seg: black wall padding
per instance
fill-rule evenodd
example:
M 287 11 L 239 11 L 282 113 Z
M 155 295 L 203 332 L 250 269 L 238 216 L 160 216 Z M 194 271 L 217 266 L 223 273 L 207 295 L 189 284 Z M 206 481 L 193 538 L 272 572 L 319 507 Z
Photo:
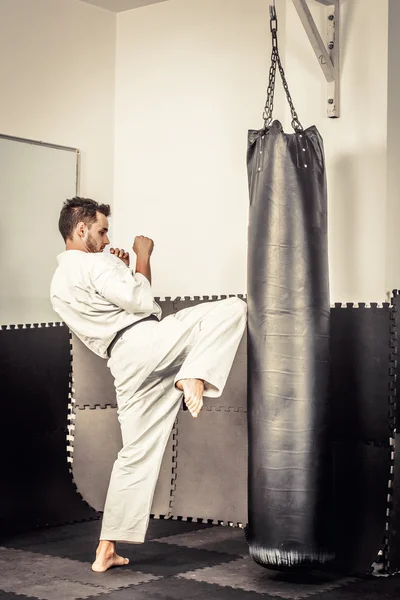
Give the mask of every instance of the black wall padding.
M 397 334 L 399 320 L 393 312 L 394 308 L 335 307 L 331 309 L 332 395 L 331 399 L 332 417 L 335 517 L 335 534 L 336 566 L 346 571 L 367 572 L 381 547 L 387 521 L 389 525 L 387 554 L 392 571 L 400 568 L 400 460 L 399 456 L 400 438 L 396 435 L 394 470 L 389 490 L 390 465 L 389 452 L 390 406 L 395 407 L 397 396 L 396 380 Z M 69 331 L 65 326 L 0 330 L 0 350 L 1 380 L 0 393 L 2 428 L 0 438 L 1 483 L 0 492 L 0 534 L 37 526 L 90 519 L 98 515 L 76 493 L 67 464 L 66 433 L 70 362 L 70 348 Z M 229 386 L 246 379 L 245 360 L 236 360 L 227 390 L 229 407 Z M 166 313 L 197 304 L 200 299 L 190 300 L 168 300 Z M 246 486 L 246 472 L 232 473 L 238 488 Z M 194 518 L 211 516 L 203 513 L 186 515 Z M 176 501 L 185 504 L 178 487 Z M 386 515 L 387 505 L 391 507 L 390 519 Z M 245 461 L 247 457 L 240 454 L 238 461 Z M 204 457 L 204 464 L 215 459 Z M 101 366 L 108 372 L 105 360 Z M 240 453 L 246 448 L 237 446 Z
M 1 480 L 0 499 L 0 532 L 5 533 L 39 526 L 52 525 L 97 517 L 96 512 L 87 505 L 76 492 L 67 460 L 67 422 L 70 366 L 70 353 L 69 330 L 64 326 L 5 329 L 0 330 L 1 398 L 1 410 L 2 428 L 0 439 Z
M 248 351 L 249 515 L 248 538 L 251 556 L 262 566 L 288 566 L 328 562 L 333 556 L 329 532 L 330 470 L 328 427 L 329 324 L 330 313 L 327 229 L 327 200 L 323 142 L 315 126 L 296 133 L 285 134 L 279 121 L 274 121 L 270 127 L 257 131 L 249 131 L 247 160 L 250 198 L 248 235 Z
M 399 344 L 400 316 L 400 290 L 394 290 L 393 292 L 392 305 L 393 303 L 392 312 L 392 321 L 393 333 L 391 341 L 392 365 L 392 387 L 394 392 L 393 405 L 392 407 L 393 411 L 392 417 L 393 425 L 399 432 L 400 426 L 400 400 L 396 397 L 399 395 L 400 383 L 400 353 L 398 348 Z
M 369 571 L 372 563 L 376 559 L 378 551 L 382 549 L 385 531 L 387 500 L 387 491 L 389 472 L 390 449 L 387 442 L 386 447 L 354 441 L 352 442 L 338 442 L 333 445 L 334 483 L 334 506 L 335 542 L 336 558 L 333 567 L 346 572 L 363 574 Z
M 331 309 L 331 418 L 334 453 L 334 472 L 335 492 L 334 496 L 336 567 L 351 572 L 368 572 L 379 551 L 385 549 L 385 536 L 393 537 L 395 529 L 392 525 L 399 517 L 395 510 L 391 522 L 387 515 L 392 450 L 390 444 L 393 428 L 392 416 L 396 393 L 394 386 L 395 364 L 394 358 L 397 351 L 397 331 L 393 316 L 393 308 L 388 303 L 379 308 L 373 304 L 369 308 L 362 304 L 356 307 L 350 304 L 346 306 L 337 305 Z M 395 552 L 396 542 L 392 542 L 391 552 Z
M 6 413 L 9 427 L 17 427 L 18 438 L 30 437 L 35 433 L 50 432 L 66 426 L 66 420 L 68 400 L 70 362 L 69 331 L 67 327 L 61 326 L 45 327 L 43 323 L 41 327 L 27 326 L 27 328 L 2 329 L 0 333 L 1 395 L 2 414 Z M 12 436 L 16 435 L 14 430 Z
M 388 513 L 386 537 L 386 546 L 384 552 L 384 556 L 388 573 L 400 572 L 400 435 L 399 431 L 400 415 L 400 403 L 399 398 L 400 376 L 399 345 L 400 310 L 400 298 L 398 290 L 394 290 L 393 294 L 391 314 L 391 339 L 390 350 L 391 354 L 390 375 L 390 419 L 392 428 L 390 473 L 388 485 Z
M 390 482 L 388 488 L 388 496 L 389 500 L 388 505 L 390 512 L 388 520 L 388 525 L 387 546 L 385 550 L 385 557 L 388 564 L 388 572 L 393 573 L 399 572 L 400 568 L 400 433 L 396 433 L 394 437 L 395 444 L 391 450 L 393 454 L 391 463 L 393 467 L 393 471 L 390 478 Z
M 397 321 L 393 321 L 393 308 L 370 306 L 336 305 L 331 311 L 331 411 L 330 415 L 333 453 L 335 504 L 332 518 L 335 534 L 334 547 L 337 557 L 334 567 L 349 572 L 366 573 L 382 546 L 385 527 L 385 502 L 390 466 L 388 461 L 390 388 L 393 383 L 394 356 L 397 350 L 396 331 Z M 247 512 L 242 499 L 246 491 L 247 471 L 237 474 L 231 463 L 231 456 L 220 454 L 221 463 L 226 465 L 227 472 L 221 480 L 221 486 L 214 487 L 214 497 L 208 502 L 193 502 L 194 497 L 185 475 L 196 471 L 201 438 L 188 446 L 189 454 L 179 444 L 189 436 L 185 426 L 192 423 L 181 410 L 178 420 L 176 479 L 173 510 L 178 509 L 178 515 L 186 517 L 229 520 L 247 522 Z M 225 407 L 219 414 L 222 419 L 221 439 L 232 434 L 229 425 L 230 415 L 224 410 L 233 406 L 242 410 L 246 409 L 246 391 L 247 381 L 245 344 L 241 344 L 223 395 L 215 404 Z M 92 428 L 90 419 L 85 420 L 85 430 L 77 424 L 74 455 L 91 443 L 100 443 L 93 433 L 97 431 L 95 422 L 98 411 L 87 411 L 93 418 Z M 109 388 L 113 380 L 103 360 L 93 375 L 96 381 L 101 382 L 107 377 L 110 381 L 97 390 L 96 403 L 103 408 L 110 402 Z M 220 493 L 228 477 L 232 478 L 237 491 L 228 501 L 241 509 L 240 514 L 214 510 L 219 505 L 229 507 Z M 200 298 L 159 301 L 166 314 L 199 304 Z M 90 471 L 85 484 L 93 474 L 94 466 L 83 451 L 74 457 L 74 470 L 80 470 L 79 486 L 86 469 Z M 202 447 L 201 464 L 205 488 L 209 483 L 204 465 L 213 463 L 212 443 L 209 451 Z M 76 352 L 82 362 L 78 369 L 86 370 L 94 355 L 85 347 L 82 352 Z M 239 444 L 237 448 L 237 463 L 247 464 L 247 448 Z M 104 478 L 93 481 L 93 490 L 103 493 L 108 475 L 104 472 Z M 84 404 L 88 404 L 84 389 L 78 389 L 78 379 L 74 380 L 75 396 L 80 395 Z M 394 526 L 390 553 L 395 553 L 397 540 Z M 243 420 L 243 432 L 238 434 L 242 440 L 246 438 L 245 422 Z M 202 301 L 216 299 L 203 297 Z
M 351 441 L 358 440 L 388 443 L 390 432 L 389 409 L 389 383 L 390 327 L 391 323 L 389 304 L 385 304 L 382 308 L 374 307 L 367 308 L 362 306 L 344 308 L 339 305 L 331 309 L 331 395 L 332 417 L 332 434 L 334 440 Z

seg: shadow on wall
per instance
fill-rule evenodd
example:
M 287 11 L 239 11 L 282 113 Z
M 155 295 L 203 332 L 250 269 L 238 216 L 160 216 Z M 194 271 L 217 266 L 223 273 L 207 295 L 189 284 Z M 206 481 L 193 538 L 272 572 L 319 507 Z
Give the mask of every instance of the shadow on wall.
M 328 218 L 331 296 L 331 302 L 385 302 L 385 258 L 386 198 L 385 190 L 386 182 L 386 161 L 385 148 L 364 154 L 352 154 L 344 155 L 327 167 L 328 189 Z

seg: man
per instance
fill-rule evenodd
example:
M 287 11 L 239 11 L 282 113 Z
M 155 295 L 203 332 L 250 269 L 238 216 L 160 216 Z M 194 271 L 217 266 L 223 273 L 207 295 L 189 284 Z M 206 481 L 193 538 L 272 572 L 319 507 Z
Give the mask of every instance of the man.
M 183 397 L 192 416 L 197 418 L 203 405 L 203 395 L 216 398 L 222 393 L 246 324 L 246 304 L 236 297 L 216 302 L 205 303 L 180 311 L 161 320 L 161 309 L 152 296 L 150 259 L 154 246 L 153 240 L 143 236 L 136 237 L 132 246 L 137 258 L 135 273 L 129 267 L 129 253 L 112 247 L 109 254 L 101 253 L 109 243 L 107 218 L 110 214 L 110 207 L 85 198 L 76 197 L 65 202 L 60 214 L 59 228 L 66 244 L 66 251 L 58 256 L 58 265 L 51 284 L 51 298 L 54 310 L 85 345 L 98 355 L 108 359 L 108 365 L 114 378 L 123 444 L 112 471 L 103 517 L 100 539 L 92 569 L 97 572 L 129 563 L 128 559 L 116 555 L 116 542 L 144 543 L 154 492 L 165 448 Z

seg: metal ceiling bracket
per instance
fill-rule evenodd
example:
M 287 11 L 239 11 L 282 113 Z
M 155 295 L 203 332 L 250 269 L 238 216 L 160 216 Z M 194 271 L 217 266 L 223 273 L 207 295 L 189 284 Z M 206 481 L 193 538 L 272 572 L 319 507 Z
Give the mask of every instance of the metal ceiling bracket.
M 326 7 L 326 18 L 327 22 L 326 37 L 326 42 L 325 44 L 320 34 L 307 4 L 307 0 L 293 0 L 294 5 L 300 18 L 325 77 L 328 83 L 327 96 L 327 116 L 330 118 L 338 118 L 340 115 L 340 65 L 339 22 L 340 0 L 313 0 Z

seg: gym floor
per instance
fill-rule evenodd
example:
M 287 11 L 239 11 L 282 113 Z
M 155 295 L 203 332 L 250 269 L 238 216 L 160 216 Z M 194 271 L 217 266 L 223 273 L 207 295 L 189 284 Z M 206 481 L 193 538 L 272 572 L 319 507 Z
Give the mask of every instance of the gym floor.
M 100 574 L 92 573 L 91 567 L 100 527 L 100 520 L 43 529 L 27 534 L 9 537 L 0 544 L 0 599 L 69 600 L 92 598 L 99 600 L 255 600 L 278 598 L 294 600 L 311 596 L 315 600 L 354 600 L 360 598 L 367 600 L 400 599 L 400 576 L 359 578 L 315 572 L 304 574 L 285 573 L 264 569 L 255 564 L 249 557 L 243 530 L 234 528 L 168 520 L 151 520 L 146 543 L 141 545 L 119 544 L 119 553 L 130 558 L 130 565 Z

